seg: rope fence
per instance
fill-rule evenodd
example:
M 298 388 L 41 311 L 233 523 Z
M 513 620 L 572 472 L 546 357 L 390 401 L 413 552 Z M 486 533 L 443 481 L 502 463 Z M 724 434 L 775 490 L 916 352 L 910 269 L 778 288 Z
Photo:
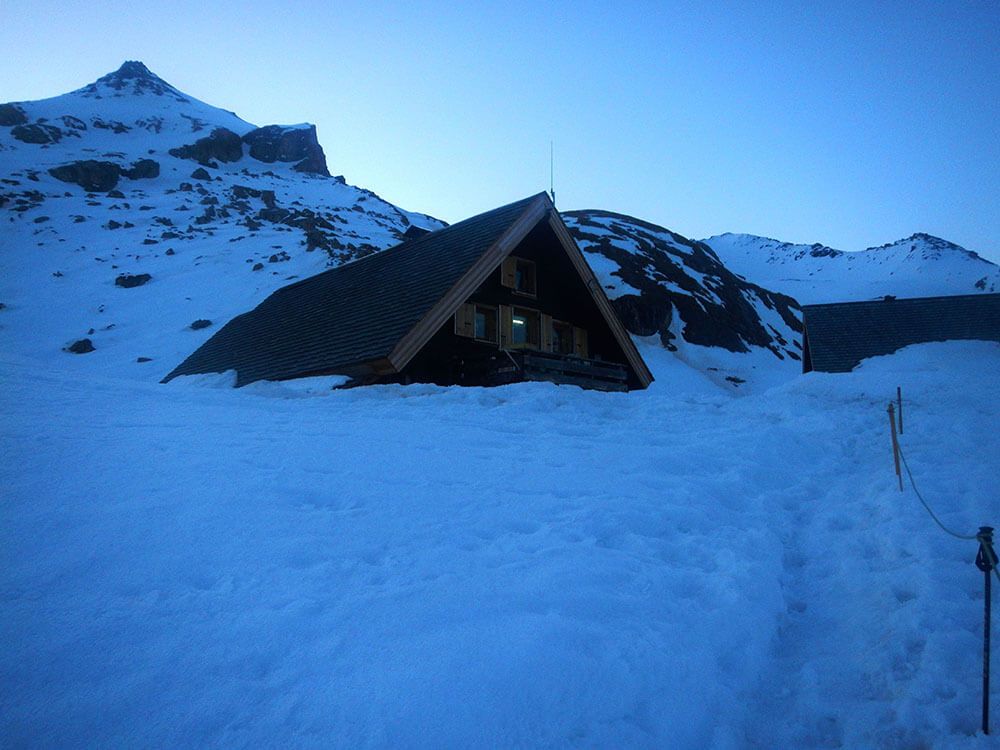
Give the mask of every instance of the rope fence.
M 969 535 L 958 533 L 944 524 L 919 490 L 898 439 L 896 417 L 894 406 L 890 401 L 887 410 L 889 418 L 895 470 L 899 483 L 900 492 L 904 491 L 901 463 L 909 480 L 910 487 L 924 508 L 938 527 L 947 534 L 957 539 L 967 541 L 976 541 L 979 547 L 975 561 L 976 567 L 984 573 L 984 633 L 982 711 L 982 730 L 985 735 L 989 735 L 989 697 L 991 606 L 991 571 L 1000 582 L 997 555 L 993 547 L 993 527 L 981 526 L 978 533 Z M 897 387 L 897 397 L 899 413 L 899 433 L 902 434 L 902 403 L 901 388 Z

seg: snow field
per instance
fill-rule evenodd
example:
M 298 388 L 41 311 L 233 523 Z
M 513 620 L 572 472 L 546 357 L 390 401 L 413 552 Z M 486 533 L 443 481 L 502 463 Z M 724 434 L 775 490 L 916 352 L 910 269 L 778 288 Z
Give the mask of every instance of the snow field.
M 995 488 L 1000 346 L 970 342 L 919 346 L 869 363 L 848 376 L 811 375 L 738 399 L 667 355 L 653 364 L 658 380 L 646 393 L 602 394 L 539 383 L 491 389 L 388 386 L 329 392 L 320 381 L 225 389 L 225 376 L 183 379 L 168 386 L 103 377 L 87 380 L 13 356 L 0 359 L 1 600 L 0 735 L 13 746 L 111 745 L 393 747 L 551 746 L 644 747 L 986 747 L 976 737 L 982 599 L 974 548 L 941 535 L 911 496 L 895 489 L 884 404 L 902 384 L 907 410 L 903 445 L 922 490 L 947 522 L 965 531 L 1000 519 Z

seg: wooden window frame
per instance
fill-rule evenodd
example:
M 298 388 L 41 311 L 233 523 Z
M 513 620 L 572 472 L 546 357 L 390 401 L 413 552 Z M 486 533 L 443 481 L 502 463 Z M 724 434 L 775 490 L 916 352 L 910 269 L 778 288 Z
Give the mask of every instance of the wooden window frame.
M 517 264 L 523 264 L 530 269 L 531 286 L 533 287 L 532 291 L 526 291 L 515 286 L 512 291 L 517 295 L 532 298 L 537 298 L 538 294 L 537 262 L 517 257 L 515 267 L 515 280 L 517 271 Z
M 576 356 L 576 337 L 574 332 L 576 327 L 566 321 L 552 318 L 551 323 L 552 330 L 551 339 L 551 353 L 558 354 L 565 356 Z M 557 325 L 562 327 L 567 330 L 571 349 L 569 352 L 561 352 L 556 350 L 555 345 L 555 329 Z
M 504 260 L 501 267 L 501 285 L 510 289 L 513 294 L 537 300 L 538 294 L 538 278 L 536 261 L 511 255 Z M 529 269 L 533 289 L 529 291 L 518 288 L 516 283 L 517 277 L 518 264 L 521 264 Z
M 574 353 L 573 356 L 583 359 L 592 359 L 589 342 L 589 333 L 587 329 L 577 326 L 573 326 Z
M 473 340 L 481 342 L 496 345 L 500 344 L 501 337 L 499 308 L 497 306 L 478 303 L 473 303 Z M 475 317 L 481 308 L 491 312 L 493 317 L 495 335 L 495 339 L 481 338 L 475 335 Z
M 460 304 L 453 317 L 453 331 L 455 335 L 464 338 L 470 338 L 474 337 L 474 305 L 468 302 Z
M 536 351 L 542 351 L 542 332 L 541 328 L 543 315 L 541 311 L 537 309 L 518 305 L 516 306 L 512 305 L 510 308 L 510 316 L 511 326 L 507 334 L 508 343 L 506 348 L 515 349 L 528 349 Z M 534 316 L 537 326 L 535 343 L 528 342 L 523 344 L 515 344 L 513 340 L 513 318 L 518 315 L 518 311 L 522 311 Z

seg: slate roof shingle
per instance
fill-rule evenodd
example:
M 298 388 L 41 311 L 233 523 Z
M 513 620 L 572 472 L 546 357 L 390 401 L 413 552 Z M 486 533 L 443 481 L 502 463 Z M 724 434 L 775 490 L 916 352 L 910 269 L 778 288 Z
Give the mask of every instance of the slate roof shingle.
M 803 367 L 822 372 L 849 372 L 865 358 L 889 354 L 910 344 L 950 340 L 974 340 L 1000 341 L 1000 294 L 965 295 L 808 305 L 802 307 L 805 332 Z

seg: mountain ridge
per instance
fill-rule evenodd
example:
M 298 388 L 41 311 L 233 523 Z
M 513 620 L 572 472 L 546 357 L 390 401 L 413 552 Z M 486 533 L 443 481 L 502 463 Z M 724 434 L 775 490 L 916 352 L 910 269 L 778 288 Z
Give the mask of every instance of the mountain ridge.
M 855 301 L 883 296 L 916 297 L 1000 291 L 1000 267 L 976 253 L 949 241 L 926 233 L 918 232 L 907 237 L 861 251 L 842 251 L 819 244 L 796 244 L 751 234 L 726 233 L 703 239 L 730 269 L 750 281 L 795 297 L 802 304 Z
M 80 368 L 103 368 L 156 380 L 196 348 L 218 325 L 250 309 L 283 284 L 400 243 L 412 225 L 432 230 L 446 224 L 426 214 L 399 209 L 368 189 L 348 184 L 343 176 L 332 176 L 313 124 L 258 126 L 182 92 L 136 61 L 127 61 L 116 70 L 66 94 L 35 101 L 0 104 L 0 252 L 0 335 L 11 349 L 42 358 L 83 350 Z M 751 370 L 777 366 L 789 374 L 796 370 L 801 327 L 795 299 L 782 288 L 742 274 L 709 242 L 695 241 L 643 219 L 601 210 L 564 212 L 563 216 L 632 334 L 662 346 L 729 389 L 745 381 Z M 838 251 L 813 245 L 812 253 L 837 257 Z

